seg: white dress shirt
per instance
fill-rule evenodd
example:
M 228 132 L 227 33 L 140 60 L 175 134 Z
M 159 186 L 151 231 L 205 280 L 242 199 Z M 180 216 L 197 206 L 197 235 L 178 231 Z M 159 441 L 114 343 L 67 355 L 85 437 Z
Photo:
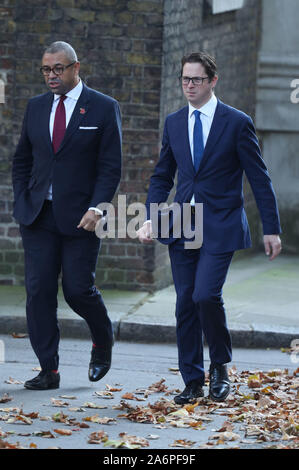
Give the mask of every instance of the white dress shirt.
M 203 135 L 203 144 L 205 148 L 211 127 L 216 109 L 217 105 L 217 97 L 213 94 L 210 100 L 204 105 L 200 108 L 196 108 L 189 102 L 188 125 L 188 130 L 190 147 L 193 163 L 194 161 L 194 155 L 193 148 L 194 150 L 193 139 L 193 133 L 195 121 L 195 117 L 194 112 L 197 110 L 201 112 L 200 119 L 201 119 Z M 195 203 L 194 194 L 189 204 L 194 205 Z
M 79 98 L 81 94 L 83 87 L 81 79 L 78 84 L 66 94 L 66 98 L 64 102 L 66 117 L 66 129 L 69 123 L 73 112 Z M 49 129 L 52 142 L 55 115 L 56 111 L 61 95 L 54 94 L 54 98 L 51 111 L 49 123 Z M 52 185 L 50 185 L 48 193 L 45 199 L 52 200 Z M 92 209 L 101 214 L 102 212 L 98 209 L 92 207 L 88 209 Z

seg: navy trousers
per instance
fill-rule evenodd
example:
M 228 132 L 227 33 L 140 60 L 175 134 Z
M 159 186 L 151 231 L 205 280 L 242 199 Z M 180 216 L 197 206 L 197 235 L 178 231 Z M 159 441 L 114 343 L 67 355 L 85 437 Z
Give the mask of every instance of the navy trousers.
M 90 329 L 92 341 L 98 346 L 107 347 L 111 346 L 113 339 L 112 325 L 107 313 L 101 294 L 94 285 L 96 264 L 100 246 L 100 239 L 93 233 L 87 231 L 86 236 L 71 237 L 60 233 L 54 219 L 51 202 L 46 201 L 37 219 L 30 226 L 20 225 L 25 257 L 25 284 L 27 296 L 26 309 L 28 332 L 33 349 L 39 360 L 42 369 L 53 370 L 58 369 L 59 361 L 58 349 L 60 336 L 57 318 L 57 298 L 59 277 L 61 273 L 63 293 L 66 301 L 75 312 L 85 319 Z
M 214 254 L 208 253 L 203 246 L 198 249 L 184 249 L 185 238 L 182 238 L 169 245 L 169 249 L 173 278 L 177 296 L 176 307 L 176 332 L 177 336 L 179 368 L 183 379 L 186 385 L 193 380 L 199 380 L 203 386 L 205 379 L 203 349 L 203 335 L 205 336 L 209 349 L 210 361 L 217 364 L 225 364 L 232 360 L 231 338 L 227 326 L 224 305 L 222 297 L 222 290 L 234 252 L 230 252 Z

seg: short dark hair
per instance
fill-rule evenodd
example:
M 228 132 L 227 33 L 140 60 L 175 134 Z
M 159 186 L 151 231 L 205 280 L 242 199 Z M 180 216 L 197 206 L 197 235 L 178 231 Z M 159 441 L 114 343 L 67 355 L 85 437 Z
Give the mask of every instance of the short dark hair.
M 217 67 L 216 63 L 215 58 L 208 54 L 204 52 L 200 51 L 201 52 L 194 52 L 184 56 L 183 57 L 181 61 L 181 76 L 183 72 L 183 68 L 186 63 L 199 63 L 203 65 L 205 69 L 206 73 L 210 80 L 212 80 L 217 74 Z
M 78 60 L 76 52 L 70 44 L 63 41 L 56 41 L 51 44 L 45 49 L 44 54 L 48 53 L 49 54 L 54 54 L 58 52 L 64 52 L 68 60 L 72 62 L 77 62 Z

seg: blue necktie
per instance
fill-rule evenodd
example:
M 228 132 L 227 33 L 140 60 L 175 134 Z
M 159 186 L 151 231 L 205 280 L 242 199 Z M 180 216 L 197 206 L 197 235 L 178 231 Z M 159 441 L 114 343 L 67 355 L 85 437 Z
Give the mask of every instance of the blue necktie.
M 193 112 L 195 116 L 195 121 L 193 133 L 193 150 L 194 164 L 195 172 L 197 172 L 204 152 L 203 136 L 202 125 L 200 117 L 201 112 L 197 110 Z

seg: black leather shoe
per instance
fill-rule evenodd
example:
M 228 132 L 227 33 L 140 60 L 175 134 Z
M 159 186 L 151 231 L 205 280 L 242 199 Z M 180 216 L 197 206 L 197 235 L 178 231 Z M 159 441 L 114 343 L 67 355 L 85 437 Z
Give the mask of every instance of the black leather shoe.
M 209 377 L 210 382 L 209 389 L 209 395 L 212 400 L 220 402 L 225 400 L 228 395 L 229 395 L 230 391 L 230 383 L 227 371 L 226 365 L 216 364 L 210 364 Z
M 91 360 L 90 360 L 88 376 L 90 381 L 97 381 L 104 377 L 110 369 L 111 365 L 112 349 L 112 345 L 109 349 L 105 349 L 100 347 L 93 347 L 91 353 Z
M 25 388 L 33 390 L 42 390 L 55 389 L 59 388 L 60 379 L 60 375 L 61 374 L 50 371 L 44 370 L 46 371 L 42 371 L 34 378 L 25 382 L 24 385 Z
M 187 384 L 183 392 L 180 394 L 174 397 L 174 400 L 176 404 L 185 404 L 192 403 L 196 402 L 197 398 L 205 396 L 203 391 L 202 386 L 197 380 L 194 380 Z

